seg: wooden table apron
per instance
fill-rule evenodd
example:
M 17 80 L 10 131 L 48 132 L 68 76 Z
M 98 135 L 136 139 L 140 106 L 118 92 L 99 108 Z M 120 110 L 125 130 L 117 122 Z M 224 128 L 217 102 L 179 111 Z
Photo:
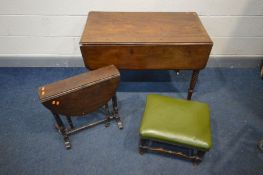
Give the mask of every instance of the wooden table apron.
M 80 47 L 83 59 L 86 67 L 92 70 L 112 64 L 119 69 L 138 70 L 193 70 L 193 71 L 187 98 L 190 100 L 198 77 L 199 71 L 206 66 L 213 43 L 201 23 L 196 13 L 172 12 L 167 13 L 153 12 L 148 13 L 132 12 L 90 12 L 80 43 Z

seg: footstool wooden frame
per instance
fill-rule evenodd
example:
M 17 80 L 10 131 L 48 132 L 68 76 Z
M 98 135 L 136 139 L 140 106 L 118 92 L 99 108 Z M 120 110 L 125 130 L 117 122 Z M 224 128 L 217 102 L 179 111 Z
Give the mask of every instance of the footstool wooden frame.
M 190 160 L 194 163 L 192 164 L 199 164 L 202 160 L 206 152 L 204 151 L 192 148 L 188 148 L 188 154 L 178 151 L 174 151 L 160 147 L 153 147 L 149 145 L 150 140 L 151 141 L 155 142 L 154 140 L 146 139 L 142 139 L 141 137 L 139 145 L 139 153 L 142 155 L 146 152 L 148 151 L 157 152 L 164 154 L 168 154 L 183 158 L 189 160 Z
M 147 96 L 147 101 L 144 113 L 141 124 L 140 130 L 140 134 L 139 153 L 142 154 L 148 151 L 170 154 L 184 158 L 193 161 L 194 165 L 200 163 L 206 151 L 210 149 L 212 145 L 210 121 L 209 108 L 207 104 L 199 102 L 180 99 L 173 98 L 155 94 L 151 94 Z M 151 142 L 163 143 L 171 146 L 175 145 L 187 149 L 187 152 L 180 151 L 168 149 L 161 146 L 151 146 Z
M 120 74 L 116 67 L 111 65 L 111 66 L 104 67 L 93 71 L 91 71 L 72 77 L 50 84 L 40 87 L 38 91 L 40 100 L 44 106 L 48 108 L 52 113 L 56 122 L 55 126 L 64 139 L 65 147 L 70 150 L 71 146 L 69 136 L 75 133 L 80 131 L 94 126 L 100 124 L 105 123 L 105 127 L 109 126 L 111 120 L 116 120 L 119 129 L 123 129 L 123 125 L 118 112 L 118 108 L 116 92 L 120 79 Z M 71 117 L 83 116 L 89 113 L 97 110 L 102 107 L 103 107 L 105 114 L 105 119 L 90 123 L 77 128 L 74 127 Z M 61 118 L 61 115 L 65 116 L 67 120 L 69 127 L 66 127 Z M 112 102 L 112 113 L 109 109 L 108 102 L 111 98 Z

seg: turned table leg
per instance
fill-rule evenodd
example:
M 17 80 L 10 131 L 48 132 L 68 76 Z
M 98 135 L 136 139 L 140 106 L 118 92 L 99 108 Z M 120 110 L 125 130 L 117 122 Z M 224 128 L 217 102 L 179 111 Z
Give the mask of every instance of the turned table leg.
M 112 98 L 113 111 L 113 115 L 117 123 L 119 129 L 123 129 L 123 124 L 119 115 L 118 108 L 117 98 L 116 93 Z
M 108 103 L 106 103 L 104 107 L 104 109 L 106 117 L 105 127 L 111 126 L 110 125 L 111 115 L 109 110 Z
M 74 129 L 74 126 L 70 116 L 66 116 L 68 123 L 69 124 L 71 129 Z
M 188 91 L 188 93 L 187 100 L 191 100 L 192 94 L 196 84 L 198 78 L 199 72 L 199 70 L 193 70 L 192 76 L 190 84 Z
M 67 134 L 65 126 L 62 121 L 60 117 L 57 113 L 52 112 L 53 115 L 55 119 L 56 123 L 57 126 L 59 131 L 62 135 L 64 138 L 64 142 L 66 149 L 70 149 L 71 147 L 71 145 L 68 134 Z

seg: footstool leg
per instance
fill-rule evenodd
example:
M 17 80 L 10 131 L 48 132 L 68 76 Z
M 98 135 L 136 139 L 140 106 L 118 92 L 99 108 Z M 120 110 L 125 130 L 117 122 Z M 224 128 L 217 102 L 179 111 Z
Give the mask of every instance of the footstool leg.
M 194 159 L 192 161 L 194 166 L 195 165 L 199 165 L 201 162 L 205 153 L 204 151 L 200 151 L 195 149 L 193 153 L 193 155 Z
M 56 123 L 60 132 L 64 138 L 64 142 L 66 149 L 70 149 L 71 147 L 71 146 L 68 134 L 67 133 L 64 125 L 58 114 L 54 113 L 53 114 L 53 115 L 56 121 Z
M 117 98 L 116 93 L 112 98 L 113 111 L 113 115 L 117 123 L 119 129 L 123 129 L 123 124 L 120 118 L 118 111 L 118 109 Z
M 104 107 L 105 114 L 106 118 L 105 127 L 109 127 L 110 125 L 111 116 L 110 113 L 108 105 L 108 103 L 106 103 Z
M 144 139 L 140 139 L 139 148 L 139 152 L 142 156 L 146 151 L 146 149 L 144 147 L 146 143 L 146 140 Z
M 74 126 L 70 116 L 66 116 L 68 123 L 69 124 L 71 129 L 74 129 Z
M 199 70 L 193 70 L 192 76 L 189 89 L 188 88 L 188 93 L 187 100 L 191 100 L 192 94 L 196 84 L 198 78 L 199 72 Z

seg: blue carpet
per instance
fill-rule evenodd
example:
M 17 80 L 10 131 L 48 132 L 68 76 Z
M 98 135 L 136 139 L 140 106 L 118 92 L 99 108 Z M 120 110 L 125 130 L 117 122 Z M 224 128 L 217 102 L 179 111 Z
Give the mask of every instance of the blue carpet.
M 191 73 L 184 71 L 177 77 L 175 71 L 143 71 L 139 72 L 127 71 L 122 71 L 122 81 L 117 92 L 121 116 L 124 122 L 124 130 L 119 130 L 113 121 L 108 129 L 101 125 L 71 136 L 72 150 L 65 150 L 61 136 L 54 130 L 54 122 L 50 112 L 39 102 L 37 94 L 37 87 L 61 79 L 84 72 L 85 68 L 0 68 L 0 108 L 1 112 L 0 137 L 0 174 L 38 175 L 47 174 L 104 174 L 137 175 L 146 174 L 153 175 L 157 174 L 198 175 L 235 175 L 239 174 L 246 175 L 263 175 L 263 154 L 256 147 L 259 140 L 263 138 L 263 80 L 259 79 L 259 69 L 230 69 L 208 68 L 201 71 L 198 85 L 192 99 L 209 103 L 212 113 L 213 148 L 206 154 L 202 163 L 198 166 L 194 166 L 189 162 L 177 158 L 150 153 L 146 153 L 142 156 L 137 152 L 139 138 L 138 130 L 145 103 L 145 98 L 148 93 L 158 93 L 185 99 Z M 90 118 L 102 116 L 101 112 L 95 112 Z M 86 120 L 81 118 L 73 120 L 80 124 Z

